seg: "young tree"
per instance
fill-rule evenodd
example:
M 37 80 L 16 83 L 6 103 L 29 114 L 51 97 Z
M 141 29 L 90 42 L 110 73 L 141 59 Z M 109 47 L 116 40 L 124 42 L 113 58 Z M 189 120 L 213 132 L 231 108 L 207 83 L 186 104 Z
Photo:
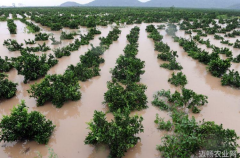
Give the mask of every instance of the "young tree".
M 38 56 L 34 54 L 31 54 L 25 51 L 21 51 L 21 56 L 18 57 L 14 59 L 14 67 L 18 70 L 18 74 L 24 75 L 24 81 L 25 85 L 28 81 L 36 80 L 46 75 L 49 69 L 58 63 L 58 60 L 55 59 L 53 55 L 50 54 L 48 60 L 46 54 L 41 55 L 43 56 Z
M 10 116 L 3 116 L 3 118 L 0 123 L 0 130 L 1 128 L 0 137 L 0 141 L 9 142 L 18 141 L 29 140 L 33 140 L 40 144 L 47 144 L 53 131 L 55 127 L 55 125 L 53 125 L 52 121 L 46 119 L 45 116 L 40 113 L 36 111 L 33 111 L 29 113 L 28 112 L 27 108 L 24 101 L 21 101 L 21 104 L 18 105 L 12 109 Z
M 179 86 L 183 87 L 188 83 L 187 80 L 186 75 L 185 75 L 181 72 L 179 72 L 175 75 L 174 71 L 172 74 L 172 78 L 171 78 L 167 81 L 176 86 L 177 86 L 181 85 Z
M 228 60 L 223 60 L 219 58 L 215 59 L 217 60 L 211 60 L 209 63 L 207 68 L 210 73 L 214 76 L 216 77 L 220 77 L 227 72 L 228 68 L 229 69 L 231 65 L 230 60 L 226 59 Z
M 33 84 L 28 92 L 31 95 L 29 96 L 37 99 L 37 106 L 43 106 L 47 101 L 51 101 L 57 108 L 61 108 L 65 102 L 69 100 L 76 101 L 80 99 L 81 98 L 80 87 L 77 79 L 72 71 L 68 71 L 63 75 L 48 75 L 39 83 L 37 83 Z
M 114 121 L 112 120 L 111 122 L 107 122 L 106 117 L 106 115 L 102 112 L 94 111 L 93 121 L 89 122 L 88 125 L 88 129 L 91 130 L 85 140 L 85 144 L 91 144 L 95 145 L 100 144 L 104 144 L 108 145 L 110 149 L 110 153 L 109 158 L 120 158 L 124 156 L 124 152 L 125 152 L 129 149 L 135 146 L 140 139 L 140 138 L 135 136 L 135 135 L 144 131 L 142 123 L 143 119 L 143 118 L 136 115 L 132 117 L 128 116 L 130 115 L 130 111 L 127 109 L 123 110 L 125 111 L 118 110 L 118 111 L 114 113 Z
M 117 60 L 117 66 L 112 70 L 111 71 L 113 80 L 114 78 L 116 79 L 120 82 L 124 84 L 130 83 L 133 82 L 139 82 L 140 80 L 140 75 L 144 74 L 145 71 L 141 69 L 143 69 L 145 65 L 144 63 L 146 62 L 140 60 L 140 59 L 133 57 L 128 57 L 121 55 Z
M 10 59 L 6 56 L 5 55 L 5 59 L 2 59 L 0 55 L 0 63 L 1 67 L 0 68 L 0 72 L 6 72 L 10 71 L 13 67 L 13 64 Z
M 117 111 L 119 109 L 124 110 L 125 108 L 129 108 L 130 111 L 137 110 L 141 110 L 147 108 L 147 97 L 145 94 L 147 87 L 145 86 L 146 85 L 133 83 L 126 85 L 126 88 L 122 86 L 118 83 L 115 81 L 113 82 L 108 82 L 107 84 L 108 90 L 104 95 L 105 102 L 104 103 L 108 105 L 110 111 L 113 112 Z
M 191 108 L 193 112 L 194 113 L 198 113 L 201 111 L 196 107 L 198 106 L 202 106 L 209 102 L 207 101 L 208 97 L 204 95 L 195 93 L 193 90 L 182 88 L 182 94 L 177 91 L 173 94 L 168 90 L 169 91 L 162 90 L 158 92 L 154 95 L 154 99 L 152 102 L 153 105 L 158 106 L 163 110 L 167 110 L 176 106 L 180 107 L 184 107 L 189 109 Z M 166 100 L 167 98 L 167 102 Z
M 8 19 L 7 22 L 8 27 L 10 34 L 16 34 L 17 32 L 17 26 L 14 22 L 14 20 L 10 19 Z
M 9 99 L 16 95 L 17 88 L 15 87 L 19 84 L 15 83 L 14 83 L 10 81 L 7 79 L 7 75 L 2 73 L 0 73 L 0 99 Z

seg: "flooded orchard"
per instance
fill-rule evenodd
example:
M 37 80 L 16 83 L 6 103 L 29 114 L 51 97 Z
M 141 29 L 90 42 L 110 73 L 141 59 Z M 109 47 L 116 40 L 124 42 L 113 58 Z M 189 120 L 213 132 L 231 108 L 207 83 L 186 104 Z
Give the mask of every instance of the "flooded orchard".
M 134 26 L 140 27 L 139 44 L 137 57 L 145 62 L 145 72 L 141 77 L 140 83 L 146 84 L 147 88 L 146 94 L 148 98 L 148 108 L 140 111 L 134 111 L 130 115 L 139 114 L 144 118 L 143 122 L 144 132 L 138 135 L 141 139 L 136 146 L 128 150 L 125 154 L 124 158 L 156 158 L 161 157 L 160 152 L 156 150 L 156 146 L 161 143 L 161 139 L 167 132 L 159 130 L 154 122 L 157 113 L 167 121 L 171 118 L 168 112 L 162 111 L 150 103 L 153 101 L 153 94 L 162 89 L 173 91 L 181 89 L 170 84 L 168 81 L 174 71 L 167 70 L 159 66 L 163 61 L 157 58 L 158 52 L 154 50 L 154 41 L 147 36 L 150 34 L 145 31 L 148 24 L 144 23 L 141 24 L 127 25 L 120 27 L 121 33 L 119 39 L 112 44 L 109 49 L 105 51 L 102 57 L 106 61 L 100 67 L 100 76 L 95 77 L 85 82 L 80 82 L 82 97 L 79 101 L 69 101 L 64 104 L 63 107 L 58 109 L 49 102 L 43 106 L 37 107 L 35 99 L 29 97 L 27 90 L 30 89 L 30 85 L 41 81 L 41 79 L 25 84 L 23 83 L 24 77 L 17 74 L 17 70 L 13 69 L 7 73 L 11 81 L 18 83 L 16 96 L 8 100 L 4 100 L 0 102 L 0 119 L 5 115 L 9 115 L 12 108 L 21 102 L 21 100 L 25 100 L 26 104 L 30 111 L 39 111 L 52 121 L 56 126 L 48 144 L 60 158 L 106 158 L 109 154 L 108 146 L 102 145 L 93 146 L 84 144 L 84 140 L 90 131 L 86 123 L 93 119 L 94 110 L 108 112 L 108 106 L 101 104 L 104 100 L 104 93 L 107 92 L 107 81 L 111 81 L 111 75 L 110 70 L 116 66 L 116 61 L 120 54 L 124 54 L 123 50 L 128 43 L 126 36 Z M 183 49 L 171 36 L 167 35 L 165 30 L 159 30 L 160 34 L 163 35 L 163 42 L 168 44 L 171 50 L 177 51 L 178 56 L 177 60 L 183 67 L 182 72 L 187 76 L 188 82 L 186 88 L 191 89 L 197 93 L 208 96 L 208 104 L 200 107 L 201 112 L 198 114 L 189 113 L 198 120 L 213 121 L 217 124 L 223 124 L 224 128 L 234 129 L 239 136 L 240 134 L 240 127 L 238 121 L 240 118 L 240 91 L 237 89 L 221 85 L 221 79 L 213 76 L 207 71 L 205 65 L 191 58 Z M 9 157 L 14 158 L 32 158 L 37 156 L 38 151 L 43 157 L 47 157 L 48 151 L 47 146 L 38 144 L 33 141 L 19 141 L 14 143 L 1 142 L 0 155 L 1 158 Z M 7 29 L 7 22 L 0 22 L 0 52 L 1 57 L 7 56 L 12 57 L 20 56 L 20 51 L 10 52 L 3 44 L 4 40 L 9 39 L 15 39 L 20 43 L 24 43 L 24 39 L 34 39 L 34 34 L 26 33 L 26 25 L 19 21 L 15 21 L 17 28 L 17 35 L 10 35 Z M 92 46 L 86 45 L 80 47 L 80 49 L 71 53 L 71 56 L 61 58 L 58 63 L 48 71 L 48 74 L 63 74 L 69 65 L 76 65 L 79 61 L 79 56 L 84 54 Z M 103 33 L 94 36 L 94 39 L 89 42 L 97 47 L 100 43 L 99 37 L 106 37 L 113 26 L 96 26 Z M 61 31 L 52 31 L 47 27 L 34 23 L 40 26 L 41 32 L 52 33 L 57 40 L 60 38 Z M 215 40 L 213 36 L 209 35 L 203 39 L 210 39 L 211 43 L 217 46 L 222 47 L 220 41 Z M 182 30 L 178 30 L 175 35 L 189 39 L 191 37 L 186 34 Z M 230 68 L 240 71 L 240 63 L 234 63 Z M 75 40 L 63 40 L 61 46 L 62 48 Z M 240 49 L 235 49 L 229 47 L 232 51 L 234 56 L 240 54 Z M 88 29 L 84 27 L 80 27 L 80 33 L 87 33 Z M 113 119 L 112 113 L 107 113 L 107 121 Z M 53 49 L 60 46 L 52 46 L 49 40 L 45 43 Z M 212 48 L 207 48 L 203 45 L 198 46 L 210 52 Z M 63 28 L 63 31 L 74 31 L 71 29 Z M 52 53 L 52 50 L 45 52 L 48 54 Z M 35 54 L 41 55 L 42 51 Z M 156 26 L 160 23 L 152 23 Z M 238 38 L 230 38 L 235 41 Z M 44 42 L 36 42 L 42 44 Z

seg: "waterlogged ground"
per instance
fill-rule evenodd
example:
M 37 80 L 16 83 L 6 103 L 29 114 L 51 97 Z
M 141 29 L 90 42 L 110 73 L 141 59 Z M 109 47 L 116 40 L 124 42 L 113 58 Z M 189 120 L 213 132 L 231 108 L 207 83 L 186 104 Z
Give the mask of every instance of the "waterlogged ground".
M 9 115 L 12 108 L 24 99 L 30 111 L 35 110 L 42 113 L 57 126 L 48 144 L 49 147 L 53 148 L 60 158 L 107 158 L 109 151 L 105 146 L 93 146 L 84 144 L 84 140 L 88 133 L 87 124 L 92 118 L 95 110 L 108 111 L 107 107 L 101 103 L 104 101 L 104 94 L 107 90 L 107 81 L 111 80 L 110 68 L 114 68 L 116 60 L 120 54 L 123 54 L 123 50 L 127 43 L 126 36 L 134 26 L 140 26 L 139 51 L 137 57 L 145 62 L 145 74 L 141 76 L 141 83 L 146 84 L 148 88 L 146 94 L 148 97 L 148 109 L 132 113 L 142 115 L 144 119 L 143 123 L 145 132 L 140 134 L 141 140 L 135 147 L 129 150 L 124 158 L 156 158 L 160 157 L 160 153 L 156 149 L 156 145 L 161 144 L 161 137 L 166 133 L 157 129 L 154 120 L 157 113 L 166 120 L 171 119 L 168 114 L 151 105 L 154 93 L 162 89 L 169 89 L 173 92 L 180 89 L 175 87 L 167 82 L 173 72 L 159 67 L 162 62 L 157 57 L 158 52 L 154 51 L 154 43 L 151 39 L 147 38 L 148 33 L 144 30 L 148 24 L 142 24 L 138 25 L 131 25 L 121 28 L 122 32 L 118 41 L 113 43 L 103 56 L 105 63 L 100 66 L 102 75 L 86 82 L 79 82 L 81 86 L 82 99 L 76 102 L 67 102 L 61 109 L 57 109 L 49 103 L 41 107 L 36 107 L 36 102 L 34 98 L 29 98 L 27 91 L 33 82 L 27 84 L 23 84 L 23 76 L 17 75 L 17 70 L 11 70 L 8 74 L 11 81 L 18 83 L 18 89 L 16 97 L 6 101 L 0 102 L 0 119 L 4 115 Z M 207 95 L 209 103 L 205 106 L 201 107 L 201 113 L 193 116 L 198 120 L 214 121 L 218 124 L 223 124 L 224 128 L 228 128 L 236 130 L 237 134 L 240 135 L 240 128 L 239 124 L 240 116 L 240 90 L 221 86 L 220 79 L 214 77 L 206 71 L 206 66 L 192 59 L 187 54 L 170 36 L 166 35 L 165 31 L 161 29 L 160 33 L 164 36 L 163 42 L 165 42 L 170 46 L 172 50 L 177 51 L 179 56 L 178 60 L 183 67 L 183 73 L 187 76 L 188 82 L 186 88 L 191 89 L 200 94 Z M 43 157 L 47 157 L 47 147 L 44 145 L 40 145 L 34 142 L 20 142 L 8 143 L 0 142 L 0 157 L 5 158 L 9 157 L 16 158 L 32 158 L 37 156 L 36 151 L 40 152 Z M 21 52 L 9 52 L 5 46 L 2 46 L 3 41 L 10 38 L 15 39 L 20 43 L 24 43 L 24 39 L 34 39 L 34 34 L 28 34 L 24 27 L 27 26 L 19 21 L 15 21 L 18 30 L 16 35 L 10 35 L 7 26 L 7 22 L 0 22 L 0 54 L 2 57 L 7 56 L 12 57 L 19 56 Z M 85 53 L 91 46 L 83 46 L 77 51 L 72 53 L 70 57 L 63 57 L 56 66 L 50 69 L 49 74 L 63 74 L 68 65 L 78 63 L 80 55 Z M 98 35 L 90 42 L 95 46 L 99 45 L 99 37 L 106 36 L 111 29 L 111 25 L 107 27 L 97 27 L 102 31 L 102 35 Z M 57 40 L 59 39 L 61 32 L 51 31 L 49 28 L 41 26 L 42 32 L 53 33 Z M 229 47 L 221 44 L 210 35 L 204 39 L 210 38 L 211 43 L 219 47 Z M 184 31 L 178 31 L 177 36 L 189 38 L 189 35 L 185 35 Z M 232 64 L 231 68 L 240 71 L 240 64 Z M 232 49 L 233 53 L 234 57 L 240 53 L 240 49 Z M 72 40 L 66 40 L 61 43 L 64 46 L 74 41 Z M 87 33 L 87 28 L 80 27 L 81 33 Z M 51 40 L 46 43 L 52 48 L 56 48 L 60 46 L 51 46 Z M 108 121 L 114 117 L 111 114 L 107 114 Z M 211 51 L 211 49 L 207 49 L 205 45 L 198 45 L 202 48 Z M 231 43 L 237 39 L 229 38 Z M 65 27 L 63 31 L 71 31 Z M 48 50 L 47 54 L 52 53 Z M 42 44 L 44 42 L 37 42 Z

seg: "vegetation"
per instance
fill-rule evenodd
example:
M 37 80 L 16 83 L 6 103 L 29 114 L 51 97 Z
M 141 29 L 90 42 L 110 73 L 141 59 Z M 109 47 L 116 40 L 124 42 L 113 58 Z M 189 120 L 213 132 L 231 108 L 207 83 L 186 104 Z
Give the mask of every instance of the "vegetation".
M 84 54 L 86 55 L 82 55 L 81 54 L 80 59 L 81 64 L 84 64 L 82 65 L 89 68 L 94 67 L 99 67 L 100 64 L 105 62 L 105 60 L 104 59 L 100 57 L 104 52 L 104 49 L 102 47 L 98 46 L 99 47 L 93 47 L 95 46 L 91 45 L 92 47 L 93 48 Z
M 150 33 L 151 32 L 152 32 L 156 29 L 154 25 L 149 25 L 146 27 L 146 31 Z
M 28 22 L 26 19 L 22 18 L 24 19 L 20 19 L 20 21 L 27 25 L 27 29 L 30 30 L 27 32 L 31 33 L 35 33 L 40 31 L 40 27 L 36 25 L 31 22 Z
M 159 25 L 158 24 L 157 29 L 165 29 L 166 26 L 162 24 L 163 25 Z
M 68 67 L 66 71 L 72 71 L 74 74 L 78 79 L 78 80 L 83 81 L 83 82 L 96 76 L 99 76 L 100 75 L 99 71 L 100 73 L 100 69 L 98 67 L 94 67 L 90 68 L 84 66 L 83 64 L 79 63 L 75 66 L 72 65 L 68 66 Z
M 51 50 L 49 46 L 46 46 L 46 45 L 45 41 L 43 45 L 40 45 L 39 43 L 37 47 L 26 47 L 26 49 L 25 50 L 29 52 L 37 52 L 42 51 L 40 52 L 45 52 L 49 50 Z
M 153 105 L 160 107 L 160 109 L 165 110 L 169 109 L 170 108 L 174 108 L 175 106 L 180 107 L 188 108 L 189 109 L 191 108 L 193 113 L 198 113 L 201 111 L 196 107 L 198 106 L 202 106 L 209 102 L 207 101 L 208 97 L 201 94 L 198 94 L 191 90 L 183 88 L 182 90 L 182 94 L 178 93 L 180 92 L 175 91 L 175 93 L 173 94 L 168 90 L 169 91 L 162 90 L 158 92 L 154 95 L 154 99 L 152 102 Z
M 177 75 L 175 75 L 174 71 L 172 74 L 172 78 L 171 78 L 167 81 L 176 86 L 177 86 L 181 85 L 179 86 L 183 87 L 187 84 L 187 80 L 186 75 L 185 75 L 181 72 L 177 73 Z
M 38 33 L 40 34 L 35 34 L 35 41 L 47 41 L 48 40 L 50 35 L 45 33 Z
M 0 72 L 9 72 L 13 67 L 13 65 L 10 59 L 6 56 L 5 55 L 5 59 L 2 59 L 0 55 L 0 63 L 1 67 L 0 68 Z
M 134 27 L 127 36 L 127 38 L 130 44 L 127 45 L 124 50 L 124 55 L 120 55 L 116 62 L 117 64 L 114 69 L 111 70 L 112 75 L 112 79 L 114 79 L 124 84 L 129 84 L 133 82 L 139 82 L 140 80 L 140 75 L 144 74 L 144 72 L 146 71 L 142 70 L 145 66 L 145 62 L 135 57 L 137 55 L 138 51 L 138 46 L 137 42 L 139 37 L 139 33 L 140 29 L 138 27 Z
M 58 156 L 54 151 L 53 149 L 47 146 L 48 150 L 48 158 L 58 158 Z M 37 152 L 37 157 L 33 157 L 36 158 L 43 158 L 43 157 L 40 152 L 37 151 L 36 154 Z
M 130 112 L 147 108 L 147 97 L 145 93 L 148 86 L 138 83 L 141 76 L 144 72 L 145 62 L 137 58 L 139 46 L 138 42 L 140 29 L 136 24 L 147 23 L 148 37 L 153 39 L 155 51 L 158 51 L 157 58 L 167 62 L 160 66 L 172 70 L 179 70 L 183 69 L 177 58 L 179 54 L 170 48 L 168 44 L 163 42 L 163 37 L 159 32 L 166 31 L 168 40 L 170 35 L 174 42 L 178 42 L 185 52 L 180 57 L 188 56 L 206 65 L 207 69 L 213 76 L 221 77 L 222 86 L 240 87 L 238 70 L 230 70 L 231 62 L 240 63 L 240 55 L 233 53 L 231 48 L 240 48 L 240 41 L 230 42 L 229 38 L 238 38 L 240 34 L 239 11 L 212 9 L 195 9 L 177 8 L 173 6 L 169 8 L 154 8 L 102 7 L 98 8 L 80 7 L 73 7 L 65 8 L 59 7 L 37 8 L 1 8 L 0 13 L 0 21 L 8 21 L 9 30 L 16 33 L 16 26 L 13 20 L 19 20 L 27 25 L 28 32 L 37 33 L 34 40 L 24 40 L 26 46 L 12 39 L 6 40 L 4 44 L 9 51 L 21 51 L 21 57 L 18 52 L 10 52 L 8 56 L 15 56 L 11 58 L 0 56 L 0 72 L 7 72 L 15 67 L 19 73 L 25 77 L 24 82 L 43 78 L 40 82 L 33 84 L 29 90 L 30 96 L 37 100 L 37 107 L 50 102 L 59 108 L 69 101 L 75 101 L 81 99 L 79 81 L 84 82 L 100 74 L 100 65 L 106 61 L 102 56 L 114 41 L 117 41 L 121 33 L 120 27 L 134 27 L 126 37 L 128 42 L 121 56 L 117 59 L 115 67 L 111 70 L 112 78 L 107 84 L 107 89 L 104 95 L 104 103 L 109 107 L 109 111 L 113 112 L 114 118 L 111 122 L 106 122 L 106 115 L 101 112 L 95 112 L 93 119 L 89 124 L 89 133 L 85 140 L 85 144 L 106 144 L 110 150 L 110 157 L 118 158 L 123 157 L 125 152 L 136 145 L 139 140 L 138 134 L 143 132 L 142 117 L 130 117 Z M 157 115 L 155 122 L 159 129 L 169 131 L 162 139 L 162 143 L 157 148 L 161 153 L 163 157 L 199 157 L 198 152 L 204 150 L 220 151 L 220 157 L 224 157 L 223 152 L 236 152 L 236 157 L 240 157 L 238 153 L 237 136 L 235 130 L 223 129 L 222 125 L 217 125 L 213 122 L 196 122 L 194 118 L 189 118 L 188 113 L 200 113 L 200 106 L 207 104 L 207 97 L 192 90 L 184 88 L 187 83 L 186 76 L 181 72 L 174 72 L 168 82 L 177 86 L 181 86 L 181 90 L 173 93 L 163 90 L 155 95 L 152 104 L 163 110 L 168 111 L 172 119 L 166 121 Z M 40 51 L 44 52 L 51 49 L 45 44 L 30 46 L 38 41 L 44 41 L 53 45 L 59 45 L 53 51 L 57 58 L 70 55 L 84 45 L 89 45 L 96 35 L 101 33 L 96 27 L 106 26 L 113 28 L 106 37 L 99 37 L 100 45 L 92 48 L 79 57 L 79 62 L 75 65 L 69 65 L 63 75 L 46 75 L 48 70 L 58 62 L 53 56 L 42 55 L 38 56 L 31 53 Z M 20 140 L 35 140 L 31 133 L 45 135 L 43 140 L 39 135 L 36 141 L 47 142 L 50 136 L 50 132 L 42 132 L 43 128 L 39 125 L 42 119 L 37 114 L 26 119 L 26 123 L 20 123 L 16 121 L 24 121 L 20 109 L 16 114 L 22 117 L 4 125 L 19 132 L 19 136 L 11 135 L 5 137 Z M 8 80 L 6 74 L 0 74 L 1 78 L 0 91 L 2 100 L 12 97 L 16 94 L 16 84 Z M 54 34 L 41 33 L 38 24 L 56 31 L 66 27 L 71 29 L 88 28 L 87 34 L 83 34 L 71 33 L 62 31 L 61 38 L 55 39 Z M 214 46 L 210 39 L 203 38 L 212 35 L 223 44 L 229 45 L 227 49 Z M 187 34 L 188 39 L 175 36 L 178 28 Z M 64 39 L 72 39 L 68 45 L 60 46 Z M 211 49 L 204 50 L 199 47 L 206 47 Z M 56 153 L 50 156 L 56 157 Z
M 16 94 L 17 88 L 15 87 L 19 84 L 15 83 L 14 83 L 8 80 L 7 78 L 8 76 L 6 74 L 2 73 L 0 73 L 0 99 L 9 99 L 15 96 Z
M 125 47 L 124 52 L 125 54 L 120 56 L 117 60 L 117 66 L 111 71 L 113 75 L 112 78 L 113 82 L 108 82 L 108 91 L 104 95 L 104 103 L 108 105 L 111 112 L 113 112 L 114 118 L 111 122 L 107 122 L 106 117 L 104 113 L 95 111 L 93 121 L 89 122 L 88 124 L 91 131 L 88 135 L 85 140 L 85 144 L 91 144 L 95 145 L 100 144 L 104 144 L 108 145 L 110 149 L 110 153 L 109 157 L 113 158 L 118 157 L 123 157 L 125 152 L 129 149 L 135 146 L 140 138 L 135 136 L 137 134 L 143 132 L 143 128 L 142 124 L 143 118 L 136 115 L 134 117 L 130 117 L 130 111 L 135 110 L 139 110 L 147 108 L 147 98 L 145 94 L 146 86 L 141 84 L 136 84 L 136 80 L 140 80 L 140 74 L 144 72 L 140 69 L 144 67 L 144 62 L 143 62 L 135 57 L 138 51 L 138 46 L 137 42 L 139 37 L 139 27 L 134 27 L 131 31 L 127 38 L 130 44 Z M 123 82 L 127 85 L 123 86 L 117 81 Z M 106 45 L 100 45 L 100 49 L 103 46 L 108 46 L 111 42 Z M 121 72 L 123 74 L 121 77 Z
M 177 52 L 178 51 L 171 51 L 169 52 L 164 52 L 160 54 L 158 54 L 158 59 L 162 59 L 164 61 L 169 61 L 170 63 L 171 60 L 175 60 L 176 57 L 178 57 Z
M 50 26 L 52 31 L 58 31 L 62 29 L 62 25 L 59 23 L 54 23 Z
M 136 44 L 127 44 L 127 45 L 124 50 L 123 50 L 126 57 L 135 57 L 138 53 L 138 45 Z
M 123 111 L 119 110 L 118 111 L 113 113 L 114 114 L 114 118 L 115 119 L 110 122 L 109 123 L 106 119 L 106 115 L 102 112 L 95 111 L 94 114 L 93 119 L 92 121 L 88 123 L 88 128 L 90 131 L 84 142 L 86 143 L 84 144 L 91 144 L 95 145 L 100 144 L 105 144 L 109 146 L 110 152 L 109 158 L 119 158 L 124 156 L 124 152 L 125 152 L 129 149 L 135 146 L 140 139 L 141 138 L 134 136 L 144 131 L 142 123 L 143 119 L 143 118 L 136 115 L 132 117 L 129 116 L 130 112 L 127 109 Z
M 159 116 L 157 113 L 156 118 L 154 122 L 158 125 L 158 129 L 163 130 L 170 131 L 172 128 L 173 124 L 169 121 L 165 122 L 163 118 L 159 118 Z
M 232 61 L 235 63 L 240 63 L 240 54 L 234 58 L 233 59 Z
M 227 72 L 228 69 L 230 68 L 231 64 L 229 60 L 227 59 L 228 60 L 223 60 L 219 58 L 215 59 L 217 60 L 211 60 L 208 65 L 208 67 L 207 67 L 209 71 L 212 75 L 216 77 L 220 77 Z
M 212 75 L 216 77 L 220 77 L 225 74 L 230 67 L 231 65 L 230 61 L 232 60 L 235 62 L 237 62 L 238 58 L 237 57 L 233 59 L 232 58 L 232 52 L 227 48 L 219 48 L 215 46 L 213 48 L 213 52 L 210 54 L 207 52 L 203 50 L 203 51 L 199 48 L 197 46 L 196 42 L 195 42 L 191 39 L 192 40 L 188 40 L 181 38 L 179 38 L 178 41 L 180 46 L 183 46 L 183 48 L 186 52 L 187 50 L 188 55 L 195 59 L 196 59 L 203 63 L 208 65 L 207 68 L 207 69 Z M 219 54 L 226 54 L 226 56 L 231 57 L 225 60 L 220 59 Z
M 101 31 L 100 31 L 95 28 L 91 28 L 88 33 L 87 35 L 81 35 L 83 34 L 80 35 L 81 39 L 80 44 L 79 42 L 80 45 L 78 46 L 83 45 L 88 45 L 90 40 L 93 40 L 94 39 L 94 35 L 101 34 Z
M 140 28 L 136 26 L 132 29 L 131 28 L 130 34 L 127 35 L 127 39 L 131 45 L 132 45 L 136 44 L 139 38 L 139 36 Z
M 181 70 L 184 68 L 180 65 L 181 64 L 177 62 L 176 59 L 171 60 L 169 63 L 167 63 L 162 64 L 159 66 L 170 70 Z
M 154 25 L 148 25 L 146 29 L 147 32 L 151 32 L 150 33 L 148 36 L 148 37 L 153 39 L 155 42 L 160 41 L 163 39 L 163 36 L 161 35 L 160 34 L 157 29 L 156 29 Z
M 61 48 L 57 48 L 53 50 L 54 54 L 55 54 L 56 58 L 62 58 L 64 56 L 70 56 L 71 54 L 71 52 L 65 47 Z
M 111 31 L 110 31 L 107 37 L 101 37 L 99 38 L 100 42 L 100 46 L 104 46 L 108 48 L 109 48 L 109 46 L 114 42 L 112 41 L 117 41 L 119 37 L 119 35 L 121 32 L 122 31 L 118 28 L 116 27 Z
M 61 40 L 70 39 L 74 39 L 74 36 L 78 34 L 75 32 L 68 33 L 64 32 L 62 32 L 60 38 Z
M 159 41 L 163 39 L 163 38 L 162 34 L 161 36 L 157 29 L 154 29 L 148 36 L 148 37 L 153 39 L 155 41 Z
M 155 42 L 155 51 L 162 52 L 169 52 L 170 51 L 170 47 L 166 44 L 161 41 L 159 42 Z
M 58 63 L 58 60 L 55 59 L 53 55 L 50 54 L 48 60 L 46 54 L 41 55 L 43 56 L 38 56 L 34 54 L 29 53 L 25 51 L 22 51 L 20 56 L 14 59 L 14 67 L 17 69 L 18 73 L 19 74 L 24 76 L 24 81 L 25 85 L 28 81 L 36 80 L 40 78 L 40 77 L 44 77 L 47 73 L 49 69 Z
M 224 74 L 222 77 L 221 82 L 223 86 L 227 86 L 225 85 L 232 86 L 238 88 L 240 88 L 240 76 L 238 71 L 231 70 L 230 69 L 228 74 Z
M 185 34 L 192 34 L 192 31 L 191 30 L 187 30 L 186 29 Z
M 105 49 L 100 46 L 94 48 L 92 44 L 92 49 L 85 53 L 85 55 L 81 55 L 80 58 L 80 62 L 75 66 L 71 65 L 67 68 L 66 73 L 67 71 L 71 71 L 74 73 L 75 77 L 82 81 L 85 81 L 93 77 L 101 75 L 99 74 L 100 70 L 99 68 L 100 64 L 105 62 L 105 60 L 99 56 L 102 55 L 104 53 Z
M 46 77 L 39 83 L 37 83 L 33 84 L 28 92 L 31 95 L 29 96 L 37 99 L 37 106 L 42 106 L 47 102 L 49 101 L 53 103 L 57 108 L 61 108 L 65 102 L 70 100 L 72 101 L 76 101 L 80 99 L 81 98 L 81 94 L 79 90 L 80 88 L 77 78 L 75 78 L 73 72 L 69 71 L 71 72 L 68 72 L 63 75 L 46 75 Z
M 214 38 L 214 39 L 219 40 L 224 40 L 224 37 L 223 37 L 219 35 L 216 35 L 215 33 Z
M 174 128 L 174 134 L 169 135 L 169 134 L 165 135 L 162 139 L 162 144 L 157 146 L 157 150 L 159 150 L 163 157 L 190 157 L 193 155 L 198 155 L 199 150 L 218 151 L 221 157 L 224 151 L 228 153 L 235 152 L 237 157 L 237 150 L 238 146 L 237 141 L 239 138 L 234 130 L 224 129 L 222 125 L 218 125 L 213 122 L 209 121 L 205 122 L 204 120 L 201 122 L 197 123 L 193 116 L 190 120 L 187 115 L 183 113 L 178 111 L 174 109 L 171 116 L 173 121 Z M 179 149 L 176 151 L 175 149 Z
M 4 40 L 4 44 L 2 45 L 5 45 L 8 49 L 10 51 L 18 51 L 23 49 L 23 44 L 21 43 L 20 45 L 16 40 L 12 39 L 14 40 L 10 39 L 6 39 L 8 40 Z
M 12 109 L 11 114 L 10 116 L 3 116 L 3 118 L 0 123 L 1 132 L 0 135 L 0 140 L 6 142 L 20 141 L 27 140 L 33 140 L 40 144 L 47 144 L 53 131 L 55 127 L 56 126 L 52 124 L 52 121 L 46 119 L 45 116 L 40 113 L 36 111 L 33 111 L 29 113 L 28 112 L 27 108 L 24 101 L 23 101 L 18 105 Z
M 54 38 L 56 37 L 51 36 L 53 37 L 49 38 L 52 42 L 51 45 L 58 45 L 62 43 L 61 41 L 58 41 Z
M 10 19 L 8 19 L 7 22 L 8 29 L 11 35 L 12 34 L 17 34 L 17 26 L 14 22 L 14 20 Z
M 231 52 L 229 48 L 225 48 L 213 47 L 213 52 L 221 54 L 224 54 L 228 57 L 232 57 L 232 50 Z
M 235 48 L 239 48 L 240 50 L 240 41 L 237 39 L 233 46 Z
M 36 44 L 35 40 L 31 40 L 29 38 L 26 42 L 26 40 L 24 40 L 26 45 L 29 44 Z
M 219 43 L 230 45 L 228 46 L 232 46 L 233 44 L 234 43 L 230 43 L 229 40 L 223 40 Z
M 140 75 L 144 74 L 144 72 L 146 71 L 142 70 L 145 66 L 145 62 L 140 60 L 140 59 L 133 57 L 127 57 L 123 55 L 119 55 L 121 56 L 117 59 L 117 66 L 113 69 L 111 70 L 112 76 L 113 79 L 117 79 L 120 82 L 124 84 L 127 84 L 133 82 L 139 82 L 140 80 Z
M 76 51 L 80 48 L 81 45 L 88 45 L 90 41 L 94 39 L 94 35 L 99 34 L 101 34 L 102 33 L 95 28 L 91 28 L 87 35 L 80 35 L 81 39 L 81 42 L 79 39 L 75 39 L 74 43 L 72 43 L 64 47 L 55 49 L 53 50 L 57 58 L 60 58 L 64 56 L 70 56 L 71 54 L 71 52 Z M 62 32 L 61 37 L 61 39 L 74 39 L 74 36 L 78 34 L 75 32 L 67 34 L 68 33 Z M 61 44 L 61 40 L 60 42 L 56 41 L 54 37 L 53 37 L 50 39 L 54 42 L 51 44 L 56 45 Z
M 115 81 L 113 82 L 108 82 L 107 87 L 108 87 L 108 91 L 104 94 L 104 99 L 105 99 L 104 103 L 108 105 L 109 109 L 112 112 L 116 112 L 120 108 L 122 112 L 125 108 L 127 108 L 131 111 L 136 110 L 141 110 L 147 108 L 147 97 L 145 94 L 145 92 L 147 88 L 145 85 L 133 83 L 126 85 L 126 87 L 121 86 L 120 84 Z

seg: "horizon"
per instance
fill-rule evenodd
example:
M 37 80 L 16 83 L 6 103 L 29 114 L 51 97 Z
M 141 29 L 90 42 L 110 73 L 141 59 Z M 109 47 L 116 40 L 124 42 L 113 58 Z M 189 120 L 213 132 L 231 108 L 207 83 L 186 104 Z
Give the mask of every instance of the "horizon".
M 4 1 L 0 2 L 0 6 L 13 6 L 13 2 L 17 7 L 20 6 L 58 6 L 62 4 L 62 3 L 69 2 L 75 2 L 81 4 L 86 4 L 91 2 L 95 0 L 68 0 L 70 1 L 66 0 L 50 0 L 52 1 L 46 0 L 42 0 L 39 2 L 40 1 L 26 0 L 11 0 L 9 1 Z M 146 2 L 150 0 L 148 0 L 138 0 L 141 2 Z

